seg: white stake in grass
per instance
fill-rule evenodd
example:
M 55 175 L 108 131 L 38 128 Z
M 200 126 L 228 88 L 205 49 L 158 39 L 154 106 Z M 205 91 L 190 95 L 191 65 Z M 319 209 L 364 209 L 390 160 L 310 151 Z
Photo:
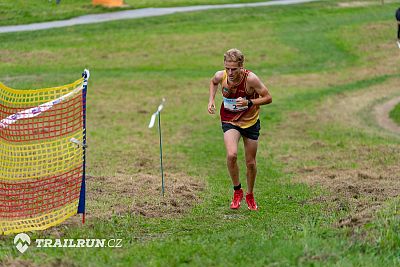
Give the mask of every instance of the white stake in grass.
M 158 116 L 158 131 L 159 135 L 160 153 L 160 164 L 162 183 L 162 194 L 164 197 L 164 181 L 163 166 L 162 145 L 162 141 L 161 122 L 161 111 L 165 102 L 165 98 L 163 98 L 161 103 L 158 107 L 157 111 L 153 114 L 152 115 L 148 128 L 152 128 L 154 125 L 157 114 Z

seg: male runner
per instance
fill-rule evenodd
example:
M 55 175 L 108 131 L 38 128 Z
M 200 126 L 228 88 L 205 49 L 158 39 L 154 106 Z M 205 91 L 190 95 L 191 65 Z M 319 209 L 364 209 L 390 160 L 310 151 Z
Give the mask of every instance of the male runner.
M 227 166 L 234 188 L 234 195 L 230 207 L 232 209 L 238 209 L 243 196 L 243 192 L 239 177 L 239 170 L 237 162 L 237 153 L 238 143 L 241 137 L 243 137 L 244 146 L 247 171 L 246 175 L 247 181 L 247 189 L 246 200 L 249 210 L 258 210 L 257 204 L 254 199 L 253 191 L 257 172 L 256 163 L 256 155 L 257 151 L 260 126 L 259 113 L 260 105 L 268 104 L 272 102 L 272 98 L 267 88 L 255 74 L 243 68 L 244 58 L 242 52 L 237 49 L 230 49 L 224 55 L 224 64 L 225 70 L 218 71 L 210 81 L 208 111 L 211 115 L 215 113 L 215 96 L 219 85 L 221 83 L 223 99 L 220 110 L 221 121 L 227 155 Z

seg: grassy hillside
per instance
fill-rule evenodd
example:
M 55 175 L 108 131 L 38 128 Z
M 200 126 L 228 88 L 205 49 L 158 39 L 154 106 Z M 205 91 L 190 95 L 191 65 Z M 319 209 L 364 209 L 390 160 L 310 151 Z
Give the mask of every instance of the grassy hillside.
M 91 14 L 124 10 L 127 9 L 131 9 L 155 7 L 164 7 L 183 6 L 194 5 L 217 4 L 236 3 L 257 2 L 261 2 L 266 0 L 165 0 L 161 1 L 157 0 L 124 0 L 125 6 L 120 8 L 107 8 L 99 6 L 93 6 L 91 0 L 61 0 L 59 4 L 56 4 L 56 0 L 32 0 L 28 1 L 18 0 L 2 0 L 0 3 L 0 26 L 7 25 L 14 25 L 31 23 L 56 20 L 66 19 L 87 14 Z
M 394 266 L 399 265 L 399 185 L 400 138 L 379 128 L 373 116 L 373 107 L 399 94 L 397 86 L 400 80 L 393 13 L 397 5 L 391 4 L 355 7 L 339 6 L 336 0 L 295 6 L 218 10 L 24 33 L 1 34 L 0 40 L 0 81 L 13 88 L 34 88 L 61 85 L 77 79 L 84 68 L 91 69 L 88 97 L 88 222 L 84 225 L 71 222 L 43 232 L 27 233 L 33 238 L 123 238 L 122 248 L 49 249 L 31 248 L 22 255 L 13 246 L 13 235 L 0 238 L 0 263 L 7 265 L 115 266 L 206 265 L 231 266 L 235 265 L 270 266 Z M 258 173 L 255 192 L 260 212 L 249 212 L 244 208 L 238 211 L 228 210 L 232 191 L 225 164 L 225 151 L 218 117 L 207 115 L 208 81 L 216 71 L 223 68 L 223 53 L 234 46 L 245 52 L 247 68 L 254 71 L 268 86 L 273 97 L 273 104 L 261 108 L 261 132 L 258 156 Z M 150 116 L 163 97 L 167 100 L 162 115 L 167 192 L 166 199 L 161 199 L 158 185 L 152 192 L 144 181 L 158 183 L 158 139 L 156 131 L 147 129 Z M 245 180 L 242 147 L 239 152 L 242 184 Z M 185 202 L 183 190 L 190 191 L 192 201 Z M 203 190 L 188 188 L 191 184 L 200 184 Z M 174 206 L 183 207 L 180 212 L 169 212 Z

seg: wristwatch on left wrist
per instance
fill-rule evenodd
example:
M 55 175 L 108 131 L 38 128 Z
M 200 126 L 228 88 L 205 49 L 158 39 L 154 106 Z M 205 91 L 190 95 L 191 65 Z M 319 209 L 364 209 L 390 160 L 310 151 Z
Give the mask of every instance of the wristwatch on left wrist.
M 250 108 L 253 104 L 253 103 L 249 98 L 248 100 L 248 108 Z

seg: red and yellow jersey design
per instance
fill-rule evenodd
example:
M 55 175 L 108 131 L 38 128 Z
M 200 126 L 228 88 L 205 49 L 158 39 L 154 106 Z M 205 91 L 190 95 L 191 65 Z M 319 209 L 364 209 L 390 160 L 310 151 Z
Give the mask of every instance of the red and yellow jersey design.
M 223 79 L 221 83 L 222 87 L 222 93 L 224 101 L 221 103 L 220 114 L 222 122 L 230 123 L 237 126 L 242 128 L 246 128 L 250 127 L 256 123 L 259 117 L 259 105 L 254 105 L 249 108 L 238 108 L 234 105 L 235 99 L 240 97 L 248 99 L 254 99 L 259 98 L 258 93 L 254 92 L 250 94 L 247 90 L 247 79 L 250 71 L 245 69 L 241 80 L 238 84 L 229 86 L 228 84 L 227 75 L 225 70 Z

